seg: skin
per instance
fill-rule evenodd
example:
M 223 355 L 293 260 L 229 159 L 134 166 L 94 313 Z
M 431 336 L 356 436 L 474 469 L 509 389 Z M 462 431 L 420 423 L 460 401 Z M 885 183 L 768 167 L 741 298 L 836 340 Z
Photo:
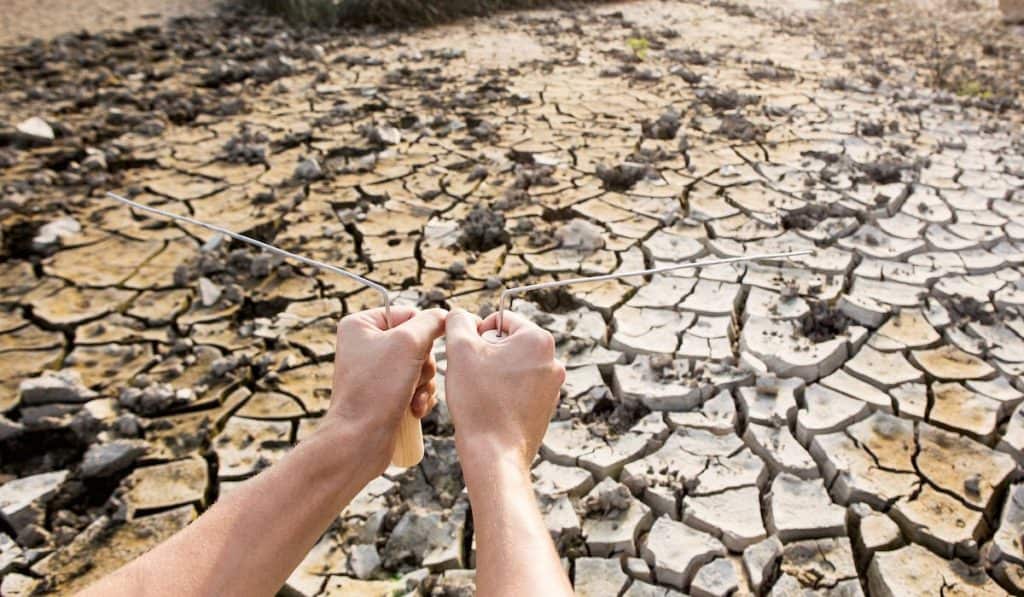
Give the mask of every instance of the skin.
M 495 317 L 483 322 L 462 310 L 446 317 L 445 311 L 393 307 L 391 328 L 387 330 L 381 308 L 350 315 L 339 322 L 332 401 L 316 432 L 277 463 L 222 498 L 193 523 L 147 553 L 86 589 L 80 595 L 274 595 L 327 527 L 362 488 L 387 468 L 405 408 L 422 419 L 436 403 L 434 378 L 436 366 L 430 352 L 434 341 L 447 331 L 449 338 L 446 389 L 456 432 L 456 444 L 469 491 L 478 538 L 477 590 L 481 595 L 573 594 L 536 504 L 529 473 L 566 373 L 554 358 L 554 341 L 548 333 L 515 315 L 505 314 L 505 337 L 493 345 L 479 336 L 496 325 Z
M 316 432 L 277 463 L 225 496 L 189 526 L 144 555 L 86 589 L 81 595 L 98 596 L 123 595 L 274 595 L 330 523 L 366 484 L 385 471 L 393 452 L 398 426 L 405 409 L 411 405 L 415 414 L 422 418 L 433 404 L 435 364 L 430 355 L 432 344 L 444 331 L 445 313 L 437 309 L 418 313 L 410 308 L 392 308 L 393 329 L 386 330 L 382 309 L 361 312 L 342 319 L 338 327 L 332 402 Z
M 450 313 L 446 326 L 447 356 L 446 397 L 455 428 L 455 440 L 472 507 L 477 543 L 477 590 L 480 595 L 573 595 L 572 589 L 536 503 L 529 472 L 557 402 L 566 370 L 554 357 L 554 340 L 550 334 L 513 313 L 505 313 L 502 337 L 494 342 L 483 339 L 480 334 L 497 327 L 496 314 L 483 321 L 464 311 Z

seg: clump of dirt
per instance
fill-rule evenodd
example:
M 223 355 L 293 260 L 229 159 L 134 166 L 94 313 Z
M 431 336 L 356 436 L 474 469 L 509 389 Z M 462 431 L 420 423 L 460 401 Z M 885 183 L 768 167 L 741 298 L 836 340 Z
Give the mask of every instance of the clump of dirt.
M 758 81 L 781 81 L 795 79 L 795 72 L 793 69 L 777 65 L 769 60 L 762 63 L 756 63 L 747 70 L 747 75 L 752 79 Z
M 722 90 L 714 88 L 710 88 L 705 90 L 701 90 L 696 93 L 697 99 L 702 103 L 710 107 L 713 111 L 718 112 L 737 109 L 749 105 L 755 105 L 761 100 L 760 96 L 754 95 L 742 94 L 732 89 Z
M 651 412 L 650 410 L 640 403 L 624 403 L 607 394 L 602 399 L 598 400 L 591 411 L 583 415 L 583 420 L 593 433 L 607 439 L 613 439 L 629 431 L 638 421 Z
M 486 206 L 479 205 L 474 208 L 460 224 L 462 232 L 458 239 L 459 246 L 466 250 L 482 252 L 507 244 L 510 240 L 509 235 L 505 228 L 505 220 L 504 215 Z
M 574 310 L 580 307 L 579 302 L 565 286 L 534 291 L 530 295 L 530 299 L 542 308 L 542 310 L 548 313 L 566 313 Z
M 714 132 L 727 138 L 747 142 L 754 141 L 763 139 L 766 131 L 760 126 L 755 124 L 743 116 L 736 114 L 731 114 L 723 117 L 719 128 Z
M 515 189 L 526 190 L 536 186 L 548 187 L 557 185 L 559 183 L 552 177 L 556 169 L 552 166 L 522 165 L 517 165 L 515 169 L 516 175 L 514 186 Z
M 879 184 L 887 184 L 901 182 L 904 171 L 912 169 L 914 165 L 899 159 L 891 157 L 883 157 L 875 161 L 864 164 L 858 164 L 858 168 L 872 181 Z
M 262 132 L 255 132 L 244 126 L 238 134 L 230 138 L 223 147 L 225 161 L 233 163 L 239 163 L 252 165 L 265 163 L 269 150 L 269 138 Z
M 801 320 L 801 330 L 803 335 L 815 343 L 825 342 L 845 333 L 849 325 L 849 319 L 836 308 L 822 301 L 810 302 L 810 310 Z
M 674 139 L 681 125 L 680 120 L 680 115 L 676 110 L 669 108 L 656 120 L 644 119 L 641 124 L 642 132 L 644 137 L 651 139 L 669 140 Z
M 625 485 L 617 484 L 612 488 L 601 490 L 596 494 L 588 496 L 584 501 L 582 505 L 583 509 L 586 514 L 595 514 L 604 515 L 610 512 L 628 509 L 632 498 L 630 491 Z
M 631 162 L 624 162 L 612 167 L 607 167 L 603 165 L 597 165 L 596 173 L 603 183 L 604 189 L 622 191 L 629 189 L 638 182 L 648 175 L 651 171 L 650 165 Z
M 810 203 L 802 207 L 789 211 L 782 216 L 781 223 L 784 229 L 812 230 L 827 218 L 853 216 L 855 212 L 840 205 L 833 204 Z
M 947 310 L 953 322 L 958 322 L 975 321 L 985 325 L 994 325 L 996 321 L 995 313 L 989 303 L 984 303 L 970 297 L 963 297 L 958 296 L 942 299 L 938 299 Z

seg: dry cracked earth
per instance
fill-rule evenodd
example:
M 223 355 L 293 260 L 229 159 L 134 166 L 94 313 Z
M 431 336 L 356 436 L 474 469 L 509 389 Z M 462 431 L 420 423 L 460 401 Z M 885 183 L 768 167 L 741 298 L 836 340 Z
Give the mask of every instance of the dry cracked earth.
M 961 7 L 956 20 L 992 36 L 982 47 L 942 38 L 970 57 L 955 68 L 995 73 L 1012 90 L 944 89 L 928 80 L 930 55 L 894 36 L 884 45 L 865 43 L 863 25 L 899 13 L 901 6 L 636 2 L 574 10 L 509 14 L 420 31 L 297 32 L 270 19 L 229 15 L 93 36 L 77 35 L 2 50 L 0 333 L 0 567 L 3 595 L 75 591 L 160 541 L 309 435 L 328 402 L 335 322 L 340 315 L 376 305 L 378 296 L 342 278 L 271 257 L 207 232 L 149 218 L 101 198 L 107 190 L 233 228 L 296 252 L 348 267 L 390 287 L 400 303 L 493 310 L 502 286 L 700 259 L 812 247 L 816 253 L 786 262 L 711 267 L 530 295 L 514 307 L 553 333 L 569 370 L 562 397 L 532 472 L 545 519 L 580 595 L 993 595 L 1024 592 L 1024 318 L 1024 148 L 1014 66 L 1021 44 L 987 8 Z M 338 518 L 281 590 L 287 595 L 469 594 L 473 589 L 474 531 L 444 403 L 425 421 L 426 457 L 421 465 L 377 478 Z

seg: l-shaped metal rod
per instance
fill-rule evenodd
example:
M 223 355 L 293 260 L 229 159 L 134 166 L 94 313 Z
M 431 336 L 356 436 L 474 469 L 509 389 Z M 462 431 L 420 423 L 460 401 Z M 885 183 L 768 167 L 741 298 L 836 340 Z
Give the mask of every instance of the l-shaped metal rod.
M 264 250 L 302 263 L 326 271 L 338 274 L 360 283 L 380 293 L 385 313 L 385 322 L 388 328 L 392 327 L 390 308 L 391 304 L 390 296 L 386 288 L 380 284 L 339 267 L 305 257 L 279 248 L 264 242 L 229 230 L 220 226 L 208 223 L 189 217 L 139 203 L 108 191 L 108 197 L 137 209 L 153 214 L 202 227 L 248 244 L 256 246 Z

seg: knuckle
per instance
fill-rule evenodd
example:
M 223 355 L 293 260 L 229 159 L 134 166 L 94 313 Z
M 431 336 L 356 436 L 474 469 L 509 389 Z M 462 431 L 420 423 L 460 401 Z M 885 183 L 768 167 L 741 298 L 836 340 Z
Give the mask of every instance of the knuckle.
M 555 345 L 554 337 L 548 332 L 540 328 L 536 328 L 530 335 L 533 349 L 537 351 L 546 358 L 550 358 L 554 355 Z
M 447 354 L 459 356 L 463 355 L 470 350 L 471 343 L 470 343 L 469 339 L 461 336 L 454 337 L 450 337 L 446 339 L 445 350 Z
M 416 348 L 418 343 L 415 335 L 408 331 L 401 329 L 395 330 L 394 341 L 398 348 L 404 350 L 412 350 Z
M 566 370 L 565 365 L 558 361 L 555 361 L 552 366 L 552 371 L 554 379 L 555 379 L 560 387 L 563 384 L 566 378 Z

